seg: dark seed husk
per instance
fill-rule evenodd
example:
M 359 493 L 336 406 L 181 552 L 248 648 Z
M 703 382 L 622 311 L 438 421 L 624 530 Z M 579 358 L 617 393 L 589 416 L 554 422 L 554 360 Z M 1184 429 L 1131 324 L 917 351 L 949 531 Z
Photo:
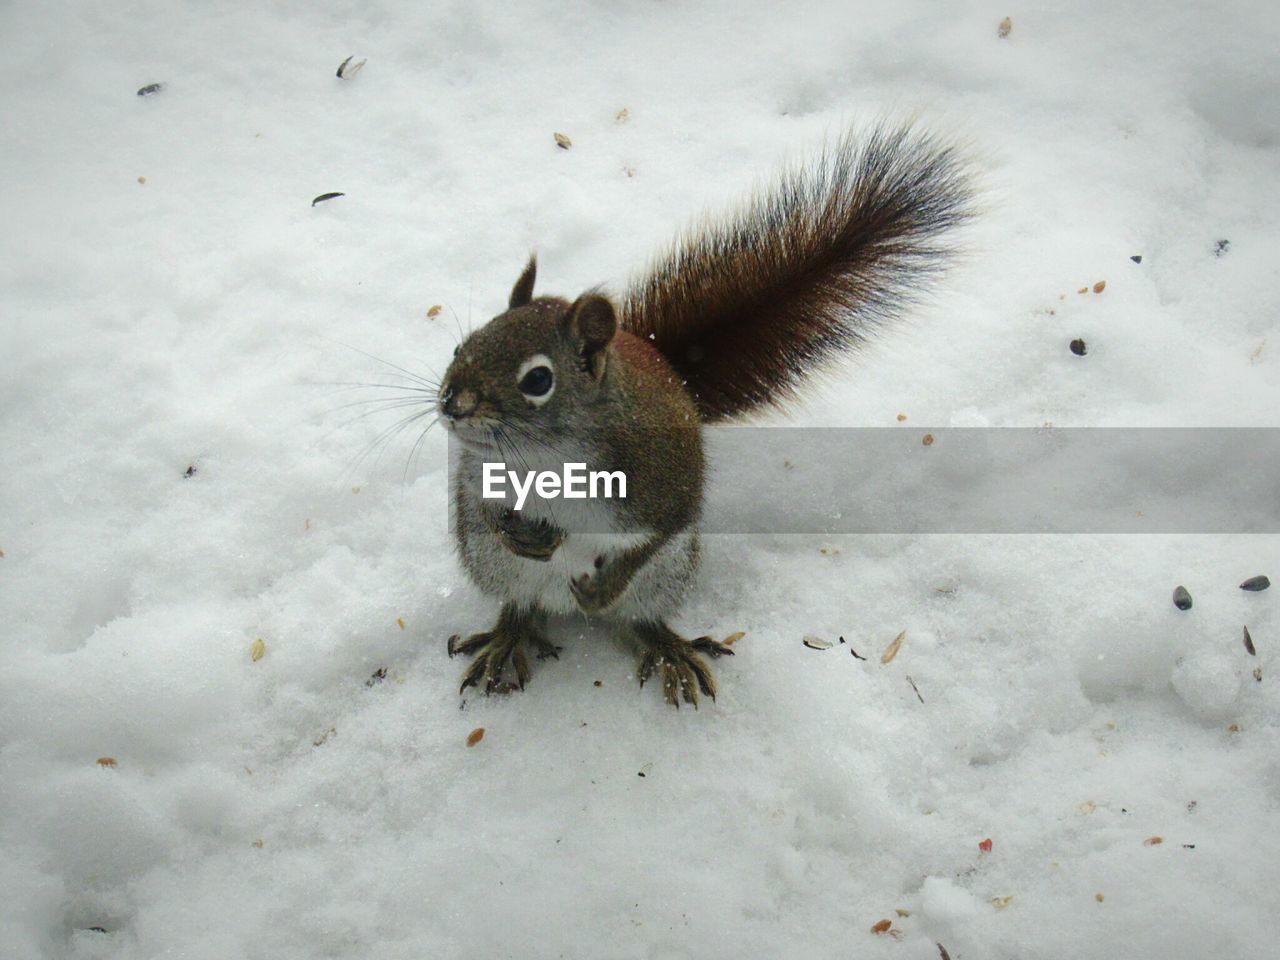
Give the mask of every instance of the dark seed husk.
M 1247 626 L 1243 627 L 1243 641 L 1246 651 L 1252 656 L 1256 656 L 1256 650 Z
M 1173 600 L 1174 604 L 1178 609 L 1183 611 L 1191 609 L 1193 605 L 1193 600 L 1188 590 L 1183 586 L 1179 585 L 1173 592 Z
M 328 192 L 320 195 L 314 198 L 311 204 L 313 207 L 319 203 L 336 198 L 345 196 L 345 193 L 341 192 Z
M 1259 575 L 1249 578 L 1240 584 L 1240 589 L 1252 592 L 1258 592 L 1268 589 L 1270 585 L 1270 579 L 1265 575 Z
M 1131 261 L 1137 264 L 1141 263 L 1143 258 L 1142 255 L 1134 255 L 1130 257 Z
M 349 56 L 340 65 L 336 72 L 336 76 L 340 79 L 348 80 L 353 78 L 357 74 L 367 61 L 363 59 L 352 64 L 353 56 Z
M 1069 345 L 1071 352 L 1077 356 L 1085 356 L 1087 353 L 1087 343 L 1082 339 L 1078 338 L 1071 341 Z
M 164 84 L 158 82 L 145 85 L 137 90 L 137 96 L 144 97 L 157 93 L 164 89 Z

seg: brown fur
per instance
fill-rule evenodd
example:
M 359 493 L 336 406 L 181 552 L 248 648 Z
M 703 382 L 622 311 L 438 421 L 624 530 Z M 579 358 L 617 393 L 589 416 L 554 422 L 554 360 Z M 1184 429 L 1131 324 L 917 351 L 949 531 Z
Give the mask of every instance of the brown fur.
M 909 129 L 878 129 L 860 142 L 847 135 L 813 164 L 787 172 L 773 189 L 753 199 L 735 216 L 682 239 L 630 288 L 622 308 L 621 328 L 655 345 L 686 384 L 704 421 L 717 421 L 791 399 L 800 384 L 834 354 L 862 344 L 882 322 L 895 316 L 944 264 L 949 252 L 938 236 L 969 218 L 971 195 L 963 165 L 953 150 Z

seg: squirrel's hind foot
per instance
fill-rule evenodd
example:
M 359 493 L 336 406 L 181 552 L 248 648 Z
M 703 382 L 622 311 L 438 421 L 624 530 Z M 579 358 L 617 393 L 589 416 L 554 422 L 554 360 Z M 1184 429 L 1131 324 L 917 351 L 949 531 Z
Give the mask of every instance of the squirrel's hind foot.
M 531 675 L 529 662 L 523 648 L 525 642 L 533 647 L 538 658 L 558 657 L 559 649 L 545 637 L 546 613 L 537 609 L 522 609 L 511 603 L 503 604 L 497 623 L 492 630 L 474 634 L 464 640 L 455 635 L 449 639 L 447 647 L 450 658 L 458 654 L 474 654 L 475 658 L 463 674 L 460 693 L 484 680 L 486 694 L 513 689 L 523 690 Z M 515 686 L 501 682 L 509 664 L 514 671 L 516 679 Z
M 715 701 L 717 688 L 712 672 L 699 652 L 706 653 L 714 658 L 734 654 L 731 648 L 708 637 L 703 637 L 690 641 L 681 637 L 661 622 L 649 623 L 641 622 L 633 625 L 634 631 L 645 648 L 637 672 L 641 687 L 660 669 L 665 699 L 670 704 L 679 708 L 681 700 L 697 708 L 699 701 L 699 691 Z

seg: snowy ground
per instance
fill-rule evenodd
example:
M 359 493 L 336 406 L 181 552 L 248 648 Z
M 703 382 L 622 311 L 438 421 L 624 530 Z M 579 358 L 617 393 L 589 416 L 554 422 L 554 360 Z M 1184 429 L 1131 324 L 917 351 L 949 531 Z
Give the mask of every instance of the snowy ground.
M 454 563 L 443 510 L 444 441 L 432 433 L 406 473 L 412 431 L 352 468 L 397 411 L 348 422 L 372 392 L 324 386 L 395 375 L 347 345 L 423 373 L 445 366 L 459 330 L 497 312 L 529 249 L 540 251 L 544 292 L 620 282 L 695 212 L 719 205 L 844 125 L 905 114 L 966 143 L 984 172 L 984 216 L 965 238 L 969 257 L 926 310 L 817 392 L 791 423 L 919 428 L 982 425 L 1279 425 L 1280 20 L 1268 3 L 1000 6 L 974 2 L 537 4 L 16 2 L 0 8 L 6 58 L 0 160 L 0 356 L 0 551 L 0 954 L 10 958 L 841 957 L 960 958 L 1263 957 L 1280 935 L 1280 621 L 1277 592 L 1240 592 L 1245 576 L 1280 573 L 1280 536 L 712 538 L 699 591 L 678 622 L 691 635 L 745 630 L 713 706 L 675 712 L 632 681 L 633 654 L 572 621 L 559 625 L 566 652 L 512 698 L 460 697 L 444 638 L 488 625 L 493 612 Z M 842 636 L 867 659 L 802 647 L 801 635 Z M 349 53 L 369 62 L 351 81 L 333 75 Z M 1178 582 L 1196 597 L 1190 613 L 1169 602 Z M 908 636 L 888 666 L 878 656 L 904 628 Z

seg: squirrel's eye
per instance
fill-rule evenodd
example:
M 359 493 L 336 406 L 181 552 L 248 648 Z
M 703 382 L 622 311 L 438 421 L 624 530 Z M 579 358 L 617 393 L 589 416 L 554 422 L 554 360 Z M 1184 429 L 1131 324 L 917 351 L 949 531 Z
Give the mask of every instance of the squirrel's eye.
M 539 353 L 529 357 L 520 366 L 516 374 L 516 380 L 518 388 L 528 402 L 535 406 L 540 406 L 550 400 L 554 387 L 554 375 L 552 361 L 547 355 Z
M 529 397 L 543 397 L 551 390 L 553 383 L 553 373 L 549 366 L 536 366 L 525 373 L 519 382 L 518 386 L 521 392 Z

